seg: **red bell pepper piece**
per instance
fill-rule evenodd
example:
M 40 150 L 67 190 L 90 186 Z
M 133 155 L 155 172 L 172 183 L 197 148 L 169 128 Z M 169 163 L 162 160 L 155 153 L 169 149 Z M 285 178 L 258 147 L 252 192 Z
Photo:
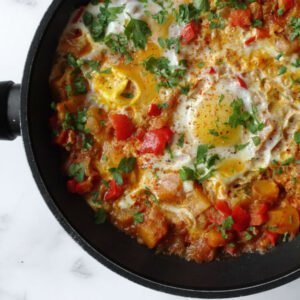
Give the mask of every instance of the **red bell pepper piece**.
M 267 231 L 266 233 L 266 237 L 268 241 L 273 245 L 271 246 L 276 246 L 276 244 L 278 240 L 279 236 L 279 234 Z
M 150 116 L 154 116 L 152 117 L 158 116 L 162 113 L 162 109 L 160 108 L 159 107 L 157 104 L 151 104 L 149 109 L 148 114 Z
M 193 41 L 197 36 L 199 31 L 199 29 L 198 24 L 194 21 L 192 21 L 186 25 L 183 29 L 181 33 L 181 40 L 182 44 L 186 45 Z
M 256 40 L 256 36 L 252 36 L 254 37 L 251 37 L 245 41 L 245 45 L 248 46 L 255 42 Z
M 248 87 L 245 81 L 239 76 L 237 76 L 237 79 L 240 86 L 241 87 L 245 89 L 248 89 Z
M 230 25 L 236 27 L 236 26 L 243 27 L 247 27 L 251 25 L 251 20 L 252 18 L 250 9 L 244 9 L 246 10 L 240 9 L 234 9 L 236 10 L 232 10 L 231 13 L 229 17 L 229 21 Z
M 270 34 L 268 29 L 264 28 L 256 28 L 256 35 L 257 39 L 264 39 L 270 37 Z
M 279 8 L 284 10 L 284 12 L 285 12 L 293 8 L 295 4 L 294 0 L 279 0 Z
M 268 212 L 269 208 L 267 204 L 266 203 L 262 203 L 264 204 L 261 204 L 255 209 L 250 214 L 251 218 L 250 225 L 253 226 L 259 226 L 267 222 L 268 218 Z
M 115 135 L 118 141 L 119 140 L 120 141 L 125 140 L 132 136 L 132 135 L 135 131 L 135 127 L 130 118 L 126 115 L 119 114 L 115 114 L 111 116 L 112 125 L 115 131 Z
M 75 194 L 83 195 L 91 191 L 92 187 L 92 183 L 88 180 L 86 180 L 82 182 L 78 182 L 74 179 L 70 179 L 69 181 L 68 179 L 67 185 L 68 191 Z
M 173 136 L 173 134 L 172 130 L 168 127 L 162 127 L 164 128 L 148 131 L 145 135 L 139 152 L 143 154 L 150 153 L 157 155 L 162 155 L 164 152 L 167 145 L 171 140 Z
M 217 200 L 215 205 L 217 210 L 224 214 L 226 216 L 230 216 L 232 212 L 231 208 L 229 206 L 228 202 L 223 200 Z
M 86 7 L 82 6 L 80 7 L 79 7 L 75 14 L 73 19 L 72 20 L 72 24 L 74 24 L 78 22 L 82 15 L 85 8 Z
M 69 134 L 69 130 L 62 130 L 54 139 L 54 143 L 61 146 L 65 145 L 67 143 Z
M 238 205 L 238 206 L 235 207 L 232 212 L 232 217 L 234 221 L 233 227 L 232 228 L 237 231 L 242 231 L 246 230 L 249 226 L 250 222 L 250 215 L 245 209 Z
M 212 75 L 217 73 L 216 70 L 212 67 L 211 67 L 208 72 L 211 76 Z
M 124 191 L 124 187 L 117 184 L 115 180 L 111 180 L 109 183 L 109 187 L 107 191 L 104 196 L 104 200 L 107 201 L 112 201 L 116 200 L 123 195 Z

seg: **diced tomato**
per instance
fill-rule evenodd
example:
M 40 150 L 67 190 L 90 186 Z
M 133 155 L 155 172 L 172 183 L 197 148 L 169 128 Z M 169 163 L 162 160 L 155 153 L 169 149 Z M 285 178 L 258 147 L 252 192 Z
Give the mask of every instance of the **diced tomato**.
M 226 216 L 230 216 L 232 212 L 231 208 L 229 206 L 228 202 L 223 200 L 217 200 L 215 205 L 217 210 L 224 214 Z
M 68 191 L 75 194 L 76 192 L 77 181 L 74 179 L 70 179 L 69 181 L 68 179 L 67 186 Z
M 70 179 L 69 181 L 68 179 L 67 185 L 68 191 L 75 194 L 83 195 L 91 191 L 92 187 L 92 183 L 88 180 L 86 180 L 82 182 L 78 182 L 74 179 Z
M 66 144 L 68 140 L 69 132 L 68 130 L 64 130 L 60 132 L 54 139 L 54 143 L 58 145 L 61 145 L 62 146 Z
M 293 8 L 295 4 L 294 0 L 279 0 L 278 3 L 279 4 L 279 8 L 284 10 L 285 12 Z
M 276 244 L 278 240 L 279 236 L 279 234 L 267 231 L 266 233 L 266 237 L 268 241 L 273 245 L 271 246 L 276 246 Z
M 116 200 L 123 195 L 124 191 L 124 187 L 117 184 L 115 180 L 111 180 L 109 183 L 109 187 L 107 191 L 104 196 L 104 200 L 107 201 L 112 201 Z
M 241 87 L 245 89 L 248 89 L 248 87 L 245 81 L 239 76 L 237 76 L 237 79 L 240 86 Z
M 245 41 L 245 45 L 248 46 L 255 42 L 256 40 L 256 36 L 252 36 L 254 37 L 251 37 Z
M 92 184 L 89 180 L 85 180 L 85 181 L 77 183 L 76 188 L 76 193 L 80 195 L 83 195 L 91 191 L 93 185 Z
M 194 21 L 192 21 L 184 27 L 181 33 L 181 41 L 184 45 L 188 44 L 194 40 L 196 38 L 199 31 L 199 29 L 198 24 Z
M 162 127 L 164 128 L 149 131 L 145 134 L 140 150 L 141 154 L 150 153 L 157 155 L 162 155 L 164 152 L 167 145 L 171 140 L 173 136 L 173 134 L 172 130 L 168 127 Z
M 266 203 L 262 203 L 264 204 L 261 204 L 250 213 L 251 218 L 250 225 L 253 226 L 259 226 L 267 222 L 268 220 L 268 212 L 269 208 L 267 204 Z
M 81 6 L 76 12 L 73 19 L 72 20 L 72 24 L 74 24 L 78 22 L 81 17 L 83 12 L 85 8 L 84 6 Z
M 251 25 L 251 10 L 249 9 L 241 10 L 243 9 L 235 9 L 237 10 L 232 10 L 230 15 L 229 17 L 229 21 L 230 25 L 236 27 L 236 26 L 243 27 L 247 27 Z
M 256 35 L 257 39 L 264 39 L 270 37 L 270 34 L 268 29 L 264 28 L 256 28 Z
M 210 75 L 216 74 L 216 70 L 212 67 L 211 67 L 208 72 Z
M 160 108 L 159 107 L 157 104 L 151 104 L 149 109 L 148 114 L 150 116 L 154 116 L 152 117 L 158 116 L 162 113 L 162 109 Z
M 120 140 L 125 140 L 132 136 L 132 135 L 135 131 L 135 127 L 133 123 L 130 118 L 126 115 L 119 114 L 115 114 L 111 116 L 111 119 L 113 127 L 115 130 L 115 135 L 117 139 L 117 140 L 122 141 Z
M 233 229 L 240 232 L 245 230 L 249 227 L 250 221 L 250 215 L 245 209 L 238 205 L 233 210 L 232 215 L 234 222 Z
M 238 252 L 238 250 L 236 246 L 231 244 L 227 244 L 229 245 L 226 245 L 224 249 L 226 253 L 227 253 L 232 256 L 236 255 Z

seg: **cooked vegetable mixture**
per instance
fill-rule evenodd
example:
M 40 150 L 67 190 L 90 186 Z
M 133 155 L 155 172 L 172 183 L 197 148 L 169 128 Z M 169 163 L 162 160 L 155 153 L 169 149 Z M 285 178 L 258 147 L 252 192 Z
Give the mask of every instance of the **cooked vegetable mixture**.
M 61 37 L 50 80 L 53 96 L 51 124 L 54 142 L 65 150 L 64 168 L 69 192 L 81 195 L 95 212 L 95 223 L 100 224 L 108 220 L 141 243 L 162 253 L 175 255 L 198 262 L 207 262 L 224 256 L 236 256 L 246 252 L 265 252 L 276 244 L 294 239 L 299 230 L 300 186 L 300 0 L 196 0 L 192 1 L 148 0 L 117 0 L 105 1 L 93 0 L 86 6 L 77 8 Z

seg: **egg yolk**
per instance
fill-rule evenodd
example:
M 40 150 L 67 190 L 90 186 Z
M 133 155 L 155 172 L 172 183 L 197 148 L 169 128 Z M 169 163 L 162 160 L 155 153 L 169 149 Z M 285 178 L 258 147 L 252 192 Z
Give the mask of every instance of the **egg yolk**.
M 236 128 L 232 128 L 227 124 L 232 111 L 229 100 L 211 96 L 212 97 L 207 97 L 201 102 L 195 115 L 193 126 L 194 131 L 194 135 L 199 139 L 201 143 L 205 144 L 209 144 L 215 146 L 230 146 L 238 144 L 241 142 L 241 130 L 240 126 Z
M 218 166 L 218 172 L 222 177 L 227 178 L 231 177 L 237 174 L 241 173 L 245 170 L 245 166 L 243 162 L 241 160 L 234 158 L 230 159 L 227 159 L 221 162 Z
M 161 50 L 156 44 L 149 42 L 145 50 L 143 50 L 136 52 L 131 63 L 128 64 L 122 63 L 112 67 L 110 74 L 96 74 L 93 79 L 94 87 L 99 97 L 97 101 L 105 104 L 114 109 L 120 107 L 129 105 L 139 107 L 142 105 L 147 105 L 152 102 L 158 96 L 158 92 L 156 88 L 157 83 L 155 77 L 144 69 L 141 63 L 142 61 L 151 56 L 157 57 L 161 55 Z

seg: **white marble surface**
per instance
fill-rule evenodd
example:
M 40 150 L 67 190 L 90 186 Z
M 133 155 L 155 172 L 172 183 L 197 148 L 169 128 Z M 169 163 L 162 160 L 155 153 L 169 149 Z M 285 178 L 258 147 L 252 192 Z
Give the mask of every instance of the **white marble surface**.
M 1 191 L 0 202 L 0 300 L 72 300 L 119 299 L 125 295 L 132 300 L 163 299 L 173 300 L 182 298 L 156 292 L 137 285 L 115 274 L 101 265 L 82 250 L 64 231 L 54 218 L 44 203 L 31 176 L 22 145 L 22 141 L 19 139 L 14 142 L 0 142 L 0 187 Z M 20 83 L 26 54 L 35 30 L 43 14 L 51 2 L 50 0 L 0 0 L 0 81 L 10 79 Z M 261 300 L 269 298 L 273 300 L 280 300 L 284 299 L 293 300 L 299 299 L 300 291 L 300 281 L 298 280 L 283 287 L 261 294 L 243 298 L 243 300 Z

